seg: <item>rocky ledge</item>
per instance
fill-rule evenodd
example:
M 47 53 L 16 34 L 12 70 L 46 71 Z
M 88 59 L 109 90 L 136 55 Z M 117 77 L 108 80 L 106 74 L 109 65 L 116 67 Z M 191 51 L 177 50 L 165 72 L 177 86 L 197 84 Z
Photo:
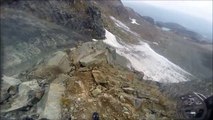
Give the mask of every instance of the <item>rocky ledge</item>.
M 123 66 L 118 64 L 129 62 L 117 54 L 115 50 L 106 45 L 102 41 L 88 42 L 71 49 L 57 52 L 41 61 L 36 64 L 32 69 L 20 74 L 16 79 L 14 78 L 3 76 L 3 87 L 0 88 L 3 93 L 1 99 L 1 119 L 5 119 L 34 120 L 39 119 L 68 120 L 91 119 L 93 112 L 98 112 L 101 119 L 115 119 L 122 120 L 126 119 L 133 120 L 154 120 L 152 119 L 171 120 L 174 116 L 174 102 L 160 92 L 159 89 L 155 83 L 146 82 L 143 78 L 143 75 L 139 75 L 138 72 L 134 72 Z

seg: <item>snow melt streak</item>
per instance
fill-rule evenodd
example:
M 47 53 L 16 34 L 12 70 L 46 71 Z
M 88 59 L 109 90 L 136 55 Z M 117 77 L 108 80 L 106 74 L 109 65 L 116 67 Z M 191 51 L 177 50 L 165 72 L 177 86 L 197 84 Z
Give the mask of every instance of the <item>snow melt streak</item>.
M 151 48 L 147 43 L 143 42 L 142 41 L 139 45 L 135 45 L 121 44 L 117 41 L 115 36 L 113 34 L 106 30 L 106 39 L 103 41 L 107 44 L 115 48 L 116 48 L 117 53 L 123 56 L 128 59 L 131 63 L 131 66 L 136 70 L 144 72 L 145 75 L 155 81 L 164 82 L 176 82 L 185 81 L 189 79 L 185 76 L 191 75 L 190 74 L 181 68 L 170 61 L 164 57 L 158 54 L 153 50 Z

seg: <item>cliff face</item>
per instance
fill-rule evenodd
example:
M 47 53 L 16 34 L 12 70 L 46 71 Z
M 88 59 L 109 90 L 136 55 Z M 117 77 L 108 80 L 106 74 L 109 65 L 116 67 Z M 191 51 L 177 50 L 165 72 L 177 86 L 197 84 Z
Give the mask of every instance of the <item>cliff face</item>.
M 100 10 L 96 7 L 92 6 L 91 2 L 90 1 L 82 0 L 79 1 L 75 0 L 45 0 L 33 1 L 17 0 L 19 1 L 14 1 L 11 3 L 4 5 L 11 9 L 15 9 L 16 10 L 21 11 L 39 18 L 48 22 L 52 22 L 72 30 L 80 31 L 80 33 L 83 33 L 98 39 L 103 39 L 105 34 L 103 28 L 103 26 L 101 18 L 101 14 Z
M 2 42 L 4 46 L 5 55 L 4 60 L 4 70 L 6 74 L 10 75 L 15 74 L 19 71 L 26 69 L 26 68 L 37 61 L 33 61 L 53 51 L 63 48 L 70 47 L 74 46 L 80 42 L 84 42 L 92 39 L 90 38 L 101 39 L 105 38 L 105 32 L 102 19 L 100 10 L 88 1 L 64 0 L 63 1 L 57 0 L 41 0 L 37 1 L 29 0 L 28 1 L 22 0 L 16 0 L 12 1 L 2 1 L 1 8 L 1 34 Z

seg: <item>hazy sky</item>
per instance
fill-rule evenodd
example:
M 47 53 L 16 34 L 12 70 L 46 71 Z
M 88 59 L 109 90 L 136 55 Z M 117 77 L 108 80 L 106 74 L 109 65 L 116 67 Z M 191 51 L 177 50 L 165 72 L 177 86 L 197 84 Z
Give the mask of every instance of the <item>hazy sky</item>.
M 164 9 L 168 9 L 182 12 L 195 16 L 200 17 L 210 22 L 212 22 L 212 0 L 204 0 L 200 1 L 196 0 L 193 1 L 185 0 L 186 1 L 182 0 L 183 1 L 179 0 L 180 1 L 174 0 L 167 1 L 163 0 L 153 0 L 149 1 L 143 0 L 123 0 L 121 1 L 130 2 L 138 2 L 138 4 L 142 3 L 146 3 L 152 5 L 164 8 Z

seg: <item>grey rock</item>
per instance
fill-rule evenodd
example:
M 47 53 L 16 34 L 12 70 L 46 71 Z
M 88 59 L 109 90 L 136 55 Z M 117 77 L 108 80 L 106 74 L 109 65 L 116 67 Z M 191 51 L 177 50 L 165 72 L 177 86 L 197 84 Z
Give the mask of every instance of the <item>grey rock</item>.
M 93 6 L 89 6 L 86 11 L 87 13 L 90 17 L 88 20 L 88 21 L 85 22 L 84 25 L 86 28 L 90 28 L 94 31 L 92 31 L 92 36 L 97 39 L 104 39 L 105 37 L 105 32 L 102 19 L 101 18 L 101 13 L 99 9 L 97 7 Z
M 17 98 L 16 96 L 11 104 L 11 107 L 6 109 L 2 110 L 2 112 L 7 112 L 15 110 L 29 108 L 27 107 L 28 105 L 32 106 L 31 102 L 36 99 L 36 93 L 39 91 L 41 91 L 41 89 L 37 82 L 37 80 L 34 80 L 30 81 L 24 82 L 20 84 L 18 89 L 19 93 L 18 92 Z
M 70 62 L 68 56 L 65 52 L 60 51 L 56 52 L 53 56 L 53 57 L 50 58 L 47 63 L 47 66 L 55 66 L 59 67 L 60 70 L 64 73 L 66 73 L 70 71 L 71 69 Z
M 42 99 L 38 104 L 38 108 L 37 113 L 41 114 L 40 115 L 39 118 L 56 119 L 60 119 L 61 107 L 60 101 L 61 99 L 62 94 L 64 94 L 65 87 L 63 85 L 58 83 L 54 83 L 54 80 L 52 84 L 51 82 L 48 93 L 45 93 L 45 95 Z
M 98 51 L 92 54 L 88 55 L 87 56 L 80 59 L 80 64 L 85 67 L 92 66 L 98 64 L 99 64 L 105 60 L 105 56 L 104 51 Z
M 5 76 L 4 75 L 2 79 L 1 92 L 0 103 L 4 102 L 6 100 L 11 96 L 9 95 L 13 95 L 17 93 L 17 88 L 16 90 L 17 86 L 18 85 L 22 82 L 18 79 L 16 79 L 12 77 Z
M 108 47 L 107 48 L 107 61 L 109 64 L 113 64 L 115 62 L 117 54 L 116 55 L 116 50 L 114 48 Z

